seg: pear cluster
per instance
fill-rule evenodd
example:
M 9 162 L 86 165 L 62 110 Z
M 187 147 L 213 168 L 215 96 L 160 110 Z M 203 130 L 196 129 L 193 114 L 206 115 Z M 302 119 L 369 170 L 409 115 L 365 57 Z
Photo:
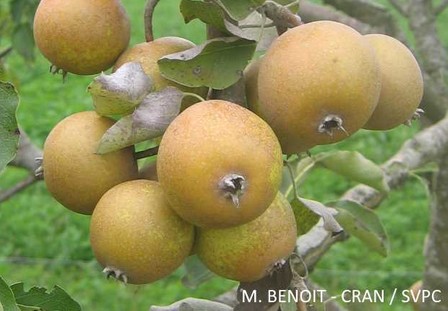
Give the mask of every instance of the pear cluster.
M 107 275 L 132 284 L 151 283 L 172 273 L 193 253 L 212 271 L 223 277 L 243 282 L 257 281 L 267 275 L 294 251 L 297 235 L 296 218 L 289 203 L 279 191 L 282 178 L 284 156 L 304 152 L 317 145 L 333 143 L 346 138 L 360 129 L 387 130 L 413 119 L 423 95 L 423 80 L 418 64 L 410 51 L 396 39 L 383 35 L 362 35 L 348 26 L 336 22 L 320 21 L 292 28 L 277 38 L 262 58 L 251 63 L 244 72 L 247 108 L 225 100 L 210 99 L 198 102 L 198 98 L 184 97 L 180 114 L 171 122 L 161 138 L 156 163 L 139 171 L 134 146 L 103 154 L 97 154 L 99 141 L 115 121 L 92 111 L 79 112 L 60 121 L 49 134 L 44 146 L 43 171 L 48 190 L 63 206 L 77 213 L 91 215 L 90 242 L 95 256 Z M 138 44 L 126 50 L 129 42 L 129 21 L 119 1 L 66 0 L 54 7 L 54 1 L 41 0 L 34 22 L 34 33 L 37 45 L 44 55 L 59 69 L 77 74 L 94 74 L 112 67 L 116 70 L 128 62 L 138 62 L 154 84 L 156 92 L 170 86 L 204 97 L 208 92 L 206 87 L 188 88 L 161 76 L 157 62 L 163 56 L 193 48 L 194 44 L 182 38 L 168 37 Z
M 183 111 L 170 125 L 162 138 L 157 159 L 157 170 L 151 167 L 149 176 L 156 174 L 158 181 L 139 178 L 133 147 L 102 155 L 96 154 L 97 142 L 114 121 L 90 111 L 80 112 L 66 118 L 56 125 L 45 142 L 43 166 L 47 188 L 58 201 L 70 210 L 84 214 L 91 214 L 90 239 L 93 252 L 107 274 L 132 284 L 143 284 L 153 282 L 168 275 L 181 265 L 188 256 L 194 253 L 216 274 L 239 281 L 255 281 L 267 275 L 277 263 L 288 257 L 295 247 L 297 231 L 294 215 L 289 203 L 279 191 L 282 169 L 282 155 L 280 145 L 272 129 L 259 117 L 247 109 L 232 103 L 220 100 L 211 100 L 195 104 Z M 248 246 L 253 250 L 247 255 Z
M 333 143 L 343 140 L 362 128 L 374 130 L 386 130 L 391 129 L 409 121 L 414 117 L 423 95 L 423 80 L 419 66 L 409 49 L 396 39 L 386 35 L 375 34 L 363 36 L 350 27 L 340 23 L 329 21 L 318 21 L 290 29 L 275 40 L 263 57 L 249 65 L 245 72 L 248 106 L 271 126 L 279 139 L 284 154 L 293 154 L 306 151 L 317 145 Z

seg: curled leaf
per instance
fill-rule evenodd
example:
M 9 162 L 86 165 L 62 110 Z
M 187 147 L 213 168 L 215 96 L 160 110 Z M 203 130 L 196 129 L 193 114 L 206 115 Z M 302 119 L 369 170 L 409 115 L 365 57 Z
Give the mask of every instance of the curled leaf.
M 95 109 L 98 114 L 107 116 L 114 115 L 125 115 L 131 113 L 135 108 L 142 101 L 152 88 L 152 81 L 145 73 L 139 62 L 129 62 L 120 67 L 116 72 L 109 75 L 103 73 L 94 79 L 92 83 L 87 87 L 92 97 Z
M 335 216 L 338 221 L 348 233 L 358 238 L 367 246 L 381 255 L 385 257 L 388 255 L 390 246 L 387 234 L 385 229 L 376 213 L 372 210 L 357 203 L 352 201 L 335 201 L 327 204 L 337 210 L 338 214 Z
M 97 152 L 99 154 L 103 154 L 114 151 L 151 139 L 161 136 L 172 121 L 179 113 L 183 95 L 181 91 L 174 87 L 168 87 L 160 91 L 148 94 L 135 111 L 130 115 L 123 117 L 110 128 L 106 132 L 101 139 L 99 145 Z
M 211 2 L 200 0 L 182 0 L 180 4 L 180 10 L 184 18 L 185 23 L 188 23 L 194 19 L 198 19 L 207 24 L 212 25 L 218 29 L 222 31 L 226 31 L 226 28 L 224 24 L 225 16 L 223 9 L 215 2 Z
M 294 198 L 290 203 L 293 210 L 297 225 L 297 235 L 299 236 L 307 233 L 312 227 L 318 223 L 321 217 L 316 213 L 308 208 L 305 204 L 297 198 Z
M 262 5 L 267 0 L 237 0 L 239 1 L 231 0 L 221 0 L 217 1 L 230 17 L 234 20 L 238 21 L 244 19 Z
M 297 198 L 300 202 L 310 210 L 321 217 L 324 223 L 324 228 L 328 231 L 332 233 L 333 235 L 337 235 L 343 232 L 344 230 L 335 218 L 336 212 L 325 205 L 319 202 L 311 200 L 301 198 Z
M 235 83 L 242 77 L 242 72 L 255 52 L 256 42 L 235 37 L 228 37 L 226 38 L 218 38 L 207 41 L 203 44 L 188 50 L 168 55 L 160 59 L 158 63 L 161 74 L 168 79 L 189 87 L 195 87 L 206 86 L 215 89 L 224 89 Z

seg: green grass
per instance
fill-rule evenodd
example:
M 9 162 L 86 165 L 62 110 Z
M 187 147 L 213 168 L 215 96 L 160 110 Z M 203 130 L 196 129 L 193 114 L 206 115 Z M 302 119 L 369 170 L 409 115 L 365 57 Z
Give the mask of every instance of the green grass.
M 74 214 L 66 210 L 50 197 L 44 184 L 40 182 L 0 206 L 0 273 L 9 283 L 24 281 L 27 286 L 37 285 L 51 287 L 56 284 L 66 289 L 87 310 L 146 310 L 153 304 L 167 304 L 189 296 L 209 298 L 213 297 L 235 285 L 236 283 L 217 278 L 195 289 L 188 289 L 179 283 L 184 272 L 181 268 L 168 278 L 146 286 L 125 286 L 106 279 L 100 274 L 101 269 L 94 259 L 90 248 L 88 236 L 89 217 Z M 424 265 L 423 244 L 428 225 L 428 203 L 423 186 L 415 179 L 411 179 L 403 189 L 391 193 L 377 211 L 389 234 L 391 242 L 391 255 L 387 258 L 383 258 L 364 247 L 359 241 L 353 238 L 346 242 L 335 245 L 316 267 L 312 274 L 313 279 L 336 295 L 346 288 L 369 289 L 384 289 L 389 293 L 395 288 L 404 289 L 421 277 Z M 39 55 L 34 65 L 26 64 L 14 53 L 8 59 L 8 65 L 20 91 L 21 103 L 18 116 L 20 124 L 37 144 L 41 146 L 52 127 L 62 118 L 75 112 L 92 108 L 91 100 L 85 89 L 93 77 L 69 76 L 64 84 L 59 76 L 53 76 L 48 73 L 48 62 Z M 417 131 L 419 127 L 415 125 L 411 128 L 401 127 L 395 130 L 381 133 L 361 131 L 349 139 L 336 145 L 316 148 L 313 153 L 334 149 L 357 150 L 373 161 L 381 163 L 395 153 L 403 142 Z M 171 35 L 185 37 L 197 43 L 204 39 L 204 27 L 196 20 L 185 26 L 178 10 L 178 1 L 161 1 L 155 12 L 155 37 Z M 355 183 L 318 168 L 309 178 L 300 190 L 304 197 L 326 201 L 337 198 Z M 122 0 L 132 20 L 132 45 L 144 40 L 143 23 L 143 9 L 146 1 Z M 9 167 L 0 178 L 0 189 L 10 186 L 26 176 L 26 172 Z M 381 305 L 378 310 L 411 310 L 406 306 L 397 304 L 391 307 Z M 443 37 L 448 43 L 448 31 L 444 29 Z

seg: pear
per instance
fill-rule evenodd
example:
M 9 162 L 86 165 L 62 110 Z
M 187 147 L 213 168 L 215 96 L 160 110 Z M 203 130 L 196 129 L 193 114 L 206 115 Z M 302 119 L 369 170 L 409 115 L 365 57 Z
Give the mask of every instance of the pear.
M 104 133 L 114 124 L 114 120 L 100 116 L 91 110 L 74 114 L 62 120 L 52 129 L 45 142 L 43 152 L 43 162 L 44 178 L 47 188 L 54 198 L 67 208 L 75 212 L 83 214 L 91 214 L 101 196 L 112 187 L 125 181 L 136 179 L 138 175 L 137 164 L 134 155 L 134 148 L 130 147 L 103 155 L 96 154 L 99 142 Z
M 60 70 L 81 75 L 89 75 L 99 73 L 106 70 L 112 66 L 123 51 L 127 48 L 130 38 L 130 22 L 124 8 L 119 0 L 104 0 L 100 1 L 84 0 L 41 0 L 36 11 L 33 28 L 35 41 L 38 48 L 54 67 L 54 71 Z

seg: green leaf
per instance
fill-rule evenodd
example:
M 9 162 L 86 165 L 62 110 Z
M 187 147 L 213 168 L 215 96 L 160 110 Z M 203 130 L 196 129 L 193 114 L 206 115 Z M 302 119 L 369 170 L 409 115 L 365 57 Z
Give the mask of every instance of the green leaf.
M 222 31 L 227 31 L 227 30 L 224 24 L 225 15 L 223 9 L 219 5 L 214 2 L 207 2 L 200 0 L 182 0 L 180 4 L 180 10 L 184 18 L 185 23 L 188 23 L 194 19 L 198 19 L 205 23 L 213 26 L 218 29 Z
M 19 24 L 21 21 L 28 20 L 28 21 L 32 19 L 34 15 L 34 13 L 39 3 L 39 0 L 13 0 L 11 1 L 10 2 L 10 13 L 15 24 Z
M 20 311 L 19 307 L 17 306 L 13 291 L 12 290 L 2 278 L 0 276 L 0 310 L 3 311 Z
M 11 286 L 12 291 L 13 291 L 16 298 L 17 303 L 21 305 L 30 308 L 27 310 L 33 310 L 32 307 L 36 308 L 36 310 L 49 311 L 80 311 L 81 309 L 80 305 L 74 300 L 60 287 L 55 286 L 49 293 L 46 288 L 38 287 L 34 287 L 27 291 L 24 290 L 24 283 L 18 283 Z
M 297 234 L 298 236 L 306 234 L 311 228 L 319 222 L 320 216 L 315 213 L 305 206 L 298 198 L 294 198 L 290 203 L 296 220 L 297 226 Z
M 99 145 L 97 152 L 99 154 L 103 154 L 114 151 L 151 139 L 161 136 L 171 122 L 179 113 L 183 95 L 181 91 L 174 87 L 168 87 L 160 91 L 148 94 L 142 102 L 132 114 L 123 117 L 110 128 L 106 132 L 101 139 Z
M 358 238 L 368 247 L 385 257 L 388 255 L 390 247 L 388 237 L 384 227 L 376 213 L 372 210 L 352 201 L 338 201 L 327 203 L 327 205 L 335 208 L 338 212 L 336 219 L 348 233 Z
M 366 158 L 358 152 L 352 151 L 335 151 L 337 152 L 322 153 L 316 156 L 315 160 L 319 165 L 336 173 L 357 182 L 362 183 L 378 190 L 383 193 L 389 192 L 389 188 L 385 180 L 385 175 L 381 167 Z
M 235 83 L 242 77 L 242 73 L 244 69 L 253 55 L 256 47 L 256 42 L 235 37 L 230 37 L 226 38 L 219 38 L 210 40 L 201 45 L 188 50 L 163 57 L 158 62 L 161 74 L 166 78 L 186 86 L 193 87 L 207 86 L 216 89 L 224 89 Z
M 223 8 L 230 17 L 235 20 L 238 21 L 242 20 L 248 16 L 264 3 L 267 0 L 221 0 L 218 1 Z
M 17 151 L 20 132 L 19 131 L 16 117 L 16 113 L 19 101 L 19 98 L 16 90 L 12 84 L 3 82 L 0 81 L 0 146 L 1 144 L 0 153 L 0 172 L 4 169 L 9 162 L 14 158 Z
M 114 115 L 125 115 L 133 112 L 136 106 L 141 103 L 144 98 L 151 90 L 153 83 L 145 73 L 140 63 L 136 62 L 130 62 L 124 64 L 114 73 L 107 75 L 103 73 L 94 79 L 92 83 L 88 86 L 88 90 L 91 94 L 96 112 L 101 115 L 111 116 Z
M 196 288 L 203 283 L 209 280 L 216 275 L 208 269 L 199 259 L 196 255 L 192 255 L 187 258 L 184 263 L 184 266 L 186 270 L 186 274 L 182 278 L 182 284 L 187 287 L 192 289 Z
M 12 45 L 13 49 L 19 53 L 25 60 L 30 62 L 34 61 L 35 57 L 34 52 L 34 46 L 35 46 L 33 33 L 32 29 L 31 24 L 27 23 L 22 23 L 15 26 L 13 31 L 12 38 Z

